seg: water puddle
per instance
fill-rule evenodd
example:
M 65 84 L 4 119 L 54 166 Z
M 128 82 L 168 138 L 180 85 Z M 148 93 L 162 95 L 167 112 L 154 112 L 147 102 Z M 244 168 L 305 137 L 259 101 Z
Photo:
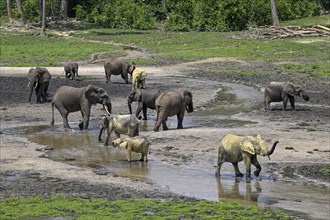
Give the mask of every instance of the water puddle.
M 39 144 L 50 150 L 45 152 L 50 159 L 65 162 L 77 166 L 89 167 L 103 172 L 148 182 L 170 191 L 188 196 L 215 201 L 236 201 L 261 207 L 270 208 L 274 210 L 281 209 L 290 212 L 303 219 L 327 219 L 329 215 L 329 187 L 302 180 L 295 176 L 293 170 L 277 170 L 263 165 L 263 174 L 269 176 L 262 176 L 247 183 L 244 178 L 234 178 L 232 165 L 228 163 L 223 165 L 221 178 L 214 178 L 215 169 L 209 169 L 187 165 L 172 165 L 161 160 L 164 155 L 153 154 L 148 163 L 138 162 L 140 154 L 133 154 L 132 163 L 126 161 L 125 150 L 116 148 L 111 146 L 105 147 L 97 139 L 99 130 L 95 127 L 86 131 L 74 130 L 63 130 L 62 125 L 52 127 L 47 126 L 34 126 L 15 128 L 14 134 L 25 136 L 31 141 Z M 199 127 L 204 126 L 213 127 L 235 127 L 255 122 L 231 119 L 231 115 L 242 111 L 249 111 L 261 107 L 256 104 L 246 104 L 246 100 L 232 95 L 228 90 L 224 89 L 218 93 L 218 98 L 208 106 L 201 108 L 194 113 L 194 117 L 185 116 L 184 127 Z M 142 123 L 141 131 L 151 131 L 154 125 L 153 117 Z M 176 120 L 174 116 L 168 119 L 168 127 L 176 127 Z M 241 162 L 240 169 L 244 171 L 244 166 Z M 202 160 L 202 158 L 195 158 L 195 160 Z

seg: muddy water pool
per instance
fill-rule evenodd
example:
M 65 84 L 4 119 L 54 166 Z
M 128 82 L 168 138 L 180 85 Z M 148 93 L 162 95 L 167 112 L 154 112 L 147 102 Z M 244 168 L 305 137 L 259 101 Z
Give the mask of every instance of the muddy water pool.
M 180 164 L 171 164 L 163 160 L 163 154 L 152 153 L 147 163 L 137 161 L 141 155 L 133 154 L 133 163 L 126 162 L 125 150 L 104 145 L 97 140 L 99 130 L 96 125 L 91 124 L 91 128 L 87 131 L 74 130 L 63 130 L 61 122 L 54 127 L 46 126 L 31 126 L 12 129 L 13 134 L 18 134 L 27 138 L 31 141 L 39 144 L 50 150 L 44 152 L 50 159 L 67 163 L 74 165 L 92 168 L 95 172 L 101 175 L 116 175 L 151 183 L 163 189 L 188 196 L 215 201 L 236 201 L 261 207 L 270 208 L 274 210 L 281 209 L 302 219 L 328 219 L 330 215 L 329 198 L 329 186 L 304 179 L 296 175 L 292 170 L 274 168 L 271 164 L 262 164 L 263 170 L 260 177 L 254 178 L 251 182 L 247 183 L 244 178 L 234 178 L 232 165 L 227 163 L 223 165 L 221 178 L 214 178 L 216 160 L 211 162 L 207 167 L 196 166 L 184 161 Z M 197 109 L 194 116 L 186 115 L 183 124 L 185 128 L 196 127 L 238 127 L 245 124 L 258 123 L 251 121 L 242 121 L 233 119 L 231 115 L 244 111 L 249 111 L 260 109 L 260 95 L 253 88 L 245 89 L 246 93 L 238 97 L 223 87 L 218 96 L 211 104 Z M 151 112 L 150 120 L 143 122 L 141 131 L 152 131 L 155 116 Z M 168 120 L 168 127 L 176 127 L 176 118 L 171 116 Z M 198 164 L 205 164 L 204 158 L 197 158 L 193 160 Z M 240 162 L 240 169 L 244 171 L 244 165 Z M 244 95 L 250 96 L 245 100 Z M 78 127 L 75 123 L 71 127 Z

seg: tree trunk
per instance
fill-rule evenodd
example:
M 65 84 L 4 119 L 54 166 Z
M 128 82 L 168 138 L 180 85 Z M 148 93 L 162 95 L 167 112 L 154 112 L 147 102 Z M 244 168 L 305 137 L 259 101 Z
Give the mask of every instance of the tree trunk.
M 320 8 L 321 14 L 326 14 L 327 12 L 324 6 L 325 5 L 323 5 L 321 0 L 315 0 L 315 2 Z
M 61 0 L 61 18 L 65 18 L 64 19 L 68 18 L 68 1 L 66 0 Z
M 39 21 L 41 25 L 42 23 L 43 9 L 42 7 L 43 3 L 43 1 L 41 0 L 39 0 Z
M 13 18 L 11 4 L 11 0 L 6 0 L 7 6 L 7 12 L 9 21 L 12 25 L 13 21 Z
M 276 0 L 271 0 L 271 11 L 273 23 L 274 26 L 279 27 L 280 25 L 277 12 L 276 5 Z
M 162 3 L 163 1 L 163 8 L 166 14 L 167 12 L 167 0 L 163 0 Z
M 22 0 L 16 0 L 19 13 L 23 24 L 26 24 L 26 20 L 24 11 L 22 5 Z
M 46 37 L 45 28 L 46 30 L 46 0 L 42 0 L 42 24 L 40 36 L 42 37 Z

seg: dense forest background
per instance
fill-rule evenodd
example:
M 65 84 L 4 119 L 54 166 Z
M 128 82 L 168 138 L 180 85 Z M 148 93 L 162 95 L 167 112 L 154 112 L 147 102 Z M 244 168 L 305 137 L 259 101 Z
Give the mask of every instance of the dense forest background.
M 116 28 L 150 29 L 162 27 L 170 31 L 234 31 L 247 29 L 248 27 L 270 25 L 273 23 L 271 11 L 271 0 L 42 0 L 7 0 L 0 2 L 0 13 L 3 15 L 9 14 L 8 10 L 11 10 L 13 19 L 22 19 L 22 12 L 23 14 L 24 22 L 37 23 L 41 21 L 42 5 L 44 2 L 46 6 L 46 11 L 47 21 L 74 18 L 79 21 L 84 21 L 105 27 Z M 276 6 L 279 20 L 284 21 L 319 15 L 330 10 L 330 0 L 276 0 Z

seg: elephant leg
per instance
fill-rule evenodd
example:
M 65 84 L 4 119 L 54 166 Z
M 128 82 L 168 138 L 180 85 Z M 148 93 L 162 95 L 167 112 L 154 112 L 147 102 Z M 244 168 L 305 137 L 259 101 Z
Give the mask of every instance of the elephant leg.
M 147 107 L 144 103 L 143 106 L 143 120 L 147 120 Z
M 246 167 L 246 180 L 251 180 L 251 158 L 250 158 L 251 156 L 245 153 L 243 153 L 243 159 L 245 163 Z
M 126 151 L 126 155 L 128 162 L 131 162 L 131 149 L 128 148 Z
M 288 96 L 286 95 L 284 96 L 283 97 L 283 106 L 282 110 L 286 110 L 288 100 Z
M 139 161 L 144 161 L 145 159 L 144 160 L 145 156 L 144 153 L 142 153 L 140 158 Z
M 254 174 L 257 178 L 258 177 L 261 171 L 261 167 L 257 159 L 257 157 L 255 154 L 251 159 L 252 164 L 257 168 L 254 172 Z
M 167 123 L 166 125 L 166 121 L 165 119 L 162 123 L 163 130 L 168 130 Z
M 178 124 L 177 125 L 177 129 L 183 129 L 183 124 L 182 126 L 183 119 L 183 115 L 182 117 L 180 113 L 178 113 L 177 116 Z
M 109 141 L 110 137 L 111 134 L 113 129 L 111 125 L 109 125 L 109 127 L 107 129 L 106 138 L 104 144 L 104 146 L 108 146 Z
M 163 130 L 168 130 L 168 128 L 166 124 L 167 115 L 166 117 L 164 111 L 158 111 L 157 115 L 157 119 L 154 129 L 154 131 L 159 131 L 159 128 L 162 123 L 163 127 Z
M 235 176 L 238 177 L 243 177 L 243 175 L 240 171 L 238 167 L 238 162 L 232 163 L 233 166 L 235 171 Z
M 292 110 L 295 110 L 295 101 L 294 96 L 289 96 L 289 100 L 290 104 Z
M 89 111 L 87 112 L 82 111 L 81 113 L 82 113 L 83 120 L 82 124 L 79 125 L 80 129 L 84 129 L 84 130 L 88 129 L 89 123 L 90 112 Z
M 63 107 L 62 107 L 58 108 L 58 109 L 62 117 L 63 121 L 63 127 L 66 128 L 70 128 L 68 121 L 68 116 L 69 112 Z
M 71 72 L 72 78 L 70 79 L 75 80 L 75 73 L 73 69 Z
M 218 155 L 217 168 L 215 174 L 216 177 L 222 176 L 221 175 L 220 173 L 221 167 L 224 162 L 223 154 L 219 153 Z
M 120 138 L 120 133 L 118 133 L 115 129 L 115 134 L 117 139 Z M 130 131 L 129 130 L 128 135 L 130 138 L 131 136 Z

